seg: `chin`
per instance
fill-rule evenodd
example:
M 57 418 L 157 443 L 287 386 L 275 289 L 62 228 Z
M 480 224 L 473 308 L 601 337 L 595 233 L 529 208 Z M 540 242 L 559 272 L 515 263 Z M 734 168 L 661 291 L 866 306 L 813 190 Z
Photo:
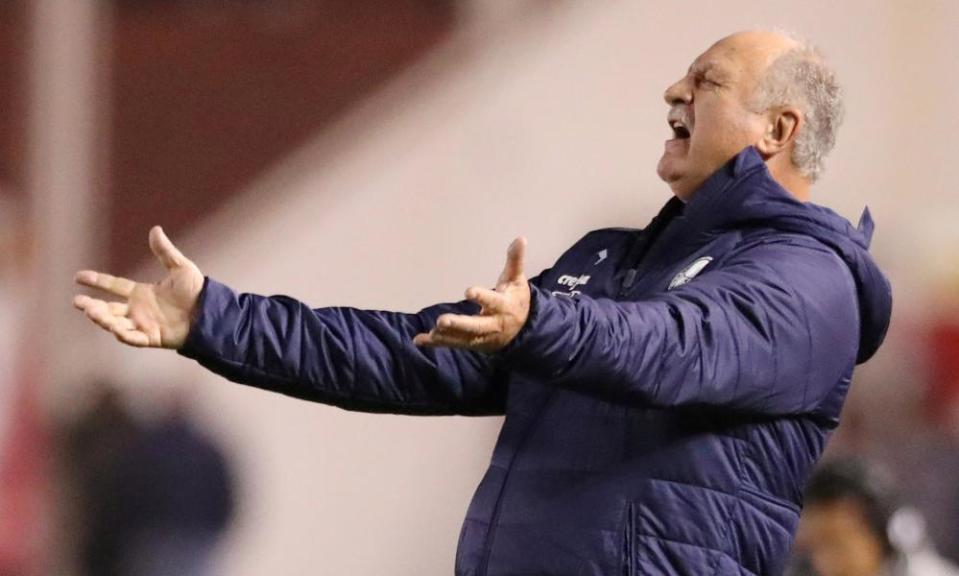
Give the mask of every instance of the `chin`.
M 688 173 L 678 170 L 674 167 L 660 166 L 657 170 L 658 175 L 670 188 L 673 194 L 685 202 L 689 199 L 696 187 L 691 185 L 690 181 L 691 179 Z
M 669 183 L 672 193 L 683 202 L 687 202 L 692 196 L 695 190 L 690 187 L 687 183 L 681 180 L 677 180 Z
M 675 165 L 675 161 L 664 156 L 659 162 L 656 168 L 657 174 L 661 180 L 670 185 L 670 187 L 674 187 L 676 183 L 682 179 L 684 172 L 680 167 Z

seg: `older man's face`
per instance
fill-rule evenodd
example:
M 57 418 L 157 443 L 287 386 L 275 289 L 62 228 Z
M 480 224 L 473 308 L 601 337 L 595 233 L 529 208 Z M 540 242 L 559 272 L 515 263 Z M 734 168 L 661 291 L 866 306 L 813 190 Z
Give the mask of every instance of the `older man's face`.
M 769 32 L 744 32 L 726 38 L 717 43 L 695 60 L 684 77 L 667 89 L 663 97 L 670 106 L 668 118 L 674 136 L 667 141 L 656 171 L 680 199 L 687 200 L 709 176 L 744 148 L 760 141 L 767 127 L 766 116 L 753 110 L 750 105 L 759 81 L 767 66 L 793 42 L 787 38 Z

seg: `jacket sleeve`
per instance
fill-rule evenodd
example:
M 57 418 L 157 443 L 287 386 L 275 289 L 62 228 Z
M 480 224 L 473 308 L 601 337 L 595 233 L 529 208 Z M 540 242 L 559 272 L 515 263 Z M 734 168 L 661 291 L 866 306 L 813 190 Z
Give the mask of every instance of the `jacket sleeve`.
M 361 310 L 343 307 L 312 309 L 300 302 L 284 296 L 267 297 L 251 294 L 239 294 L 207 277 L 190 333 L 179 353 L 233 381 L 301 398 L 361 411 L 418 414 L 502 414 L 505 403 L 504 381 L 490 355 L 459 350 L 419 348 L 413 344 L 413 336 L 431 329 L 441 313 L 476 314 L 478 307 L 469 302 L 431 306 L 415 314 Z
M 714 270 L 708 269 L 684 286 L 637 302 L 555 296 L 533 287 L 532 309 L 526 326 L 503 353 L 504 365 L 560 386 L 623 403 L 664 407 L 705 406 L 766 415 L 811 413 L 834 387 L 851 376 L 859 340 L 859 320 L 855 284 L 850 271 L 835 253 L 814 241 L 787 237 L 741 249 Z

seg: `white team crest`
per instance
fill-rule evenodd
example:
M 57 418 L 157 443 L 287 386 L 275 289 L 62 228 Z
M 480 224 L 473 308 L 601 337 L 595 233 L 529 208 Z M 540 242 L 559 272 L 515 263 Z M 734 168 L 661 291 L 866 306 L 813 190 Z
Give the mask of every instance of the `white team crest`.
M 687 283 L 700 273 L 714 258 L 706 256 L 698 259 L 674 276 L 669 285 L 667 290 L 671 290 Z

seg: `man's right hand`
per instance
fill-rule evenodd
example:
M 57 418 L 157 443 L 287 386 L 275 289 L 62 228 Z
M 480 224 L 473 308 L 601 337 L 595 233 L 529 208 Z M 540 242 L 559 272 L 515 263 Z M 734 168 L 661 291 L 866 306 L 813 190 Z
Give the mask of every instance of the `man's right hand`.
M 107 301 L 84 295 L 74 296 L 73 305 L 102 328 L 114 334 L 119 341 L 132 346 L 178 349 L 185 343 L 199 295 L 203 287 L 204 277 L 199 268 L 175 247 L 158 225 L 150 230 L 149 243 L 151 250 L 168 271 L 167 276 L 157 284 L 141 283 L 99 272 L 87 270 L 77 272 L 75 279 L 78 284 L 98 289 L 119 299 L 115 301 Z

